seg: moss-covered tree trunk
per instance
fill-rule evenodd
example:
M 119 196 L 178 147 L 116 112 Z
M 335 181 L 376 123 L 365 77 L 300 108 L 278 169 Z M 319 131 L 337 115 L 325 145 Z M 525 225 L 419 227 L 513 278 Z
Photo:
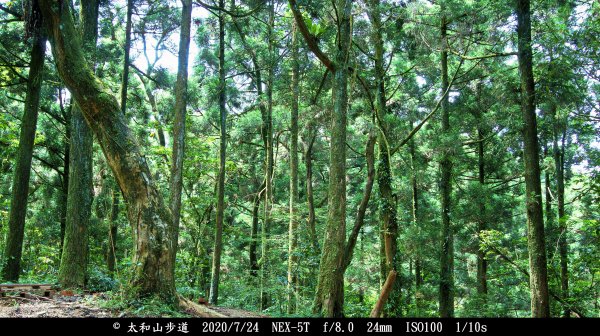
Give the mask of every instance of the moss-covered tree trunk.
M 439 313 L 441 317 L 454 317 L 454 252 L 453 231 L 450 219 L 451 193 L 451 173 L 452 169 L 449 151 L 449 145 L 448 141 L 443 141 L 443 151 L 440 163 L 440 172 L 441 218 L 442 222 L 441 235 L 440 275 L 439 292 Z M 441 104 L 441 117 L 442 135 L 446 137 L 450 134 L 449 111 L 449 106 L 448 95 L 445 93 L 449 87 L 448 70 L 448 64 L 447 19 L 444 13 L 442 15 L 440 28 L 441 36 L 441 54 L 440 52 L 442 82 L 441 93 L 443 96 Z
M 544 225 L 542 206 L 537 125 L 535 110 L 535 91 L 533 74 L 531 40 L 531 16 L 529 0 L 517 0 L 516 12 L 517 16 L 518 56 L 521 87 L 521 108 L 523 119 L 523 157 L 525 165 L 525 178 L 528 244 L 530 277 L 531 313 L 533 317 L 550 317 L 547 273 L 547 263 L 545 246 Z
M 298 257 L 296 252 L 297 244 L 298 212 L 297 205 L 299 200 L 298 189 L 298 120 L 299 78 L 298 41 L 298 35 L 297 28 L 294 26 L 292 34 L 292 73 L 291 94 L 292 92 L 290 127 L 291 131 L 290 146 L 290 181 L 289 216 L 288 239 L 288 247 L 287 300 L 288 305 L 287 310 L 288 314 L 293 314 L 296 310 L 296 302 L 295 297 L 298 285 L 297 270 Z
M 209 302 L 217 305 L 222 247 L 222 239 L 225 205 L 224 201 L 225 185 L 225 166 L 227 142 L 226 120 L 227 116 L 226 104 L 225 51 L 225 31 L 224 12 L 220 12 L 218 20 L 219 24 L 219 112 L 220 138 L 219 161 L 219 168 L 217 186 L 216 217 L 215 238 L 212 265 L 212 272 Z M 220 0 L 219 4 L 220 8 L 224 9 L 224 1 Z
M 92 189 L 93 141 L 92 133 L 86 122 L 82 112 L 78 105 L 74 104 L 71 112 L 70 127 L 70 161 L 66 224 L 61 261 L 58 274 L 58 280 L 63 288 L 78 287 L 83 289 L 87 280 L 88 246 L 88 229 L 90 221 L 93 195 Z M 87 55 L 90 68 L 94 67 L 93 62 L 97 39 L 99 4 L 97 0 L 81 1 L 80 22 L 81 35 L 84 49 Z
M 33 1 L 33 8 L 32 15 L 38 23 L 34 26 L 32 46 L 30 54 L 29 74 L 23 116 L 21 120 L 21 127 L 13 178 L 8 226 L 8 232 L 4 254 L 2 273 L 2 280 L 17 282 L 21 271 L 20 263 L 21 259 L 28 199 L 32 157 L 38 117 L 38 112 L 46 46 L 46 37 L 41 26 L 42 18 L 36 1 Z
M 380 0 L 368 0 L 368 14 L 371 24 L 371 41 L 375 50 L 374 60 L 375 66 L 376 96 L 375 100 L 376 120 L 379 126 L 378 141 L 379 156 L 378 160 L 377 179 L 379 188 L 380 204 L 379 212 L 381 228 L 383 233 L 385 257 L 385 268 L 382 272 L 387 275 L 393 270 L 399 272 L 399 257 L 397 253 L 397 242 L 398 228 L 396 212 L 396 203 L 392 187 L 392 178 L 390 166 L 390 151 L 388 141 L 388 126 L 386 122 L 387 111 L 386 103 L 384 59 L 384 48 L 382 34 L 380 7 Z M 401 316 L 401 281 L 397 280 L 393 285 L 384 309 L 384 316 L 395 317 Z
M 331 136 L 330 153 L 330 171 L 328 191 L 328 211 L 325 235 L 319 270 L 317 290 L 313 311 L 317 314 L 326 317 L 343 317 L 344 291 L 343 264 L 345 244 L 346 220 L 346 130 L 348 103 L 348 55 L 350 47 L 352 0 L 335 0 L 338 22 L 338 36 L 335 52 L 335 59 L 333 93 L 333 107 L 330 132 Z
M 135 138 L 128 127 L 117 100 L 110 91 L 92 72 L 84 56 L 81 41 L 74 25 L 68 2 L 57 2 L 50 0 L 39 0 L 48 30 L 55 62 L 60 76 L 81 109 L 86 121 L 96 136 L 108 163 L 120 187 L 128 209 L 128 218 L 133 229 L 135 246 L 135 252 L 132 262 L 133 271 L 130 285 L 134 294 L 138 296 L 157 295 L 168 301 L 175 301 L 175 292 L 173 255 L 175 249 L 172 225 L 172 216 L 153 180 L 148 167 Z

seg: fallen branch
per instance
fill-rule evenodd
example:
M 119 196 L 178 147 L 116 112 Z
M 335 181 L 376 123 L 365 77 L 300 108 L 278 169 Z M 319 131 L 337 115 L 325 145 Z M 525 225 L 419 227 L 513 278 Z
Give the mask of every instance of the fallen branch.
M 213 310 L 206 306 L 194 303 L 194 302 L 184 297 L 179 295 L 178 299 L 180 307 L 186 310 L 188 310 L 202 317 L 222 318 L 229 317 Z
M 391 270 L 388 275 L 381 292 L 380 296 L 377 301 L 373 309 L 370 314 L 370 318 L 376 318 L 380 317 L 382 311 L 389 296 L 391 292 L 396 279 L 397 273 L 395 270 Z

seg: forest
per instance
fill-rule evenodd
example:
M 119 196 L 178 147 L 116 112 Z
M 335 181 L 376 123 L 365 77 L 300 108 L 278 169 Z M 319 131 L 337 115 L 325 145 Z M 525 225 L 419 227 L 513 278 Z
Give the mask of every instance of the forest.
M 81 295 L 94 292 L 97 305 L 153 315 L 174 314 L 186 307 L 226 307 L 274 317 L 600 317 L 600 2 L 591 0 L 101 0 L 1 0 L 0 11 L 0 284 L 46 284 Z

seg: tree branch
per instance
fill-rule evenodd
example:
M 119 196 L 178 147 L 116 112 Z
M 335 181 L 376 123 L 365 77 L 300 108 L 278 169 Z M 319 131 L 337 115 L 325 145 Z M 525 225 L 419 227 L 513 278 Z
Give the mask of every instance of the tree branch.
M 309 48 L 315 55 L 331 72 L 335 72 L 335 65 L 329 58 L 320 48 L 314 38 L 310 33 L 303 19 L 302 13 L 299 11 L 298 6 L 295 0 L 289 0 L 290 7 L 291 9 L 298 27 L 306 42 Z

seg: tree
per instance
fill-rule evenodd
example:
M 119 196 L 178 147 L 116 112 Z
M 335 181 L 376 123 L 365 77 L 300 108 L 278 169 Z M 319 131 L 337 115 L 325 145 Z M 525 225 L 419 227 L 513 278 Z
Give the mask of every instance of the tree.
M 87 280 L 88 246 L 88 228 L 90 223 L 92 200 L 92 163 L 93 159 L 92 144 L 93 140 L 91 131 L 86 123 L 81 110 L 76 103 L 71 110 L 70 130 L 69 169 L 69 187 L 67 201 L 66 225 L 59 274 L 59 282 L 64 288 L 77 287 L 83 288 Z M 90 68 L 94 69 L 94 52 L 96 47 L 98 23 L 99 1 L 81 1 L 81 38 Z
M 226 122 L 227 118 L 226 101 L 226 80 L 225 76 L 226 72 L 225 65 L 225 24 L 224 1 L 220 0 L 219 5 L 221 11 L 218 18 L 219 24 L 219 50 L 218 54 L 219 62 L 219 120 L 220 137 L 219 158 L 219 168 L 217 185 L 216 216 L 216 227 L 214 248 L 212 266 L 212 273 L 209 303 L 217 304 L 222 247 L 222 241 L 224 214 L 225 206 L 224 202 L 225 188 L 225 168 L 227 141 L 227 135 Z
M 524 122 L 523 131 L 523 158 L 525 165 L 525 175 L 527 215 L 528 242 L 530 275 L 531 313 L 533 317 L 550 317 L 547 272 L 547 267 L 541 192 L 537 129 L 535 110 L 535 91 L 532 66 L 531 35 L 531 13 L 529 0 L 518 0 L 516 10 L 517 16 L 518 54 L 521 85 L 521 108 Z
M 346 129 L 348 102 L 348 54 L 350 47 L 352 0 L 337 0 L 335 4 L 336 16 L 338 20 L 337 28 L 339 37 L 333 62 L 322 52 L 308 31 L 295 0 L 289 0 L 297 24 L 309 48 L 334 75 L 333 100 L 333 110 L 331 122 L 330 173 L 329 181 L 327 226 L 324 240 L 319 272 L 317 290 L 314 307 L 314 312 L 325 317 L 339 317 L 343 315 L 343 304 L 344 300 L 343 285 L 343 261 L 345 242 L 346 218 Z
M 29 72 L 26 97 L 19 140 L 19 145 L 12 186 L 9 220 L 9 229 L 4 254 L 4 261 L 2 269 L 2 280 L 17 282 L 21 271 L 20 266 L 27 208 L 27 201 L 29 193 L 29 185 L 32 157 L 38 117 L 38 112 L 46 46 L 46 36 L 42 29 L 43 21 L 37 1 L 33 1 L 31 11 L 31 33 L 33 37 L 30 55 Z
M 172 226 L 172 215 L 158 191 L 136 141 L 126 124 L 117 100 L 93 74 L 88 65 L 84 55 L 81 41 L 75 29 L 68 4 L 64 1 L 58 4 L 47 0 L 41 0 L 40 6 L 47 27 L 57 69 L 62 79 L 81 109 L 86 121 L 96 136 L 108 163 L 117 180 L 128 208 L 128 217 L 134 232 L 136 249 L 133 260 L 134 270 L 130 285 L 137 296 L 157 295 L 168 301 L 173 301 L 175 292 L 173 255 L 175 247 Z

